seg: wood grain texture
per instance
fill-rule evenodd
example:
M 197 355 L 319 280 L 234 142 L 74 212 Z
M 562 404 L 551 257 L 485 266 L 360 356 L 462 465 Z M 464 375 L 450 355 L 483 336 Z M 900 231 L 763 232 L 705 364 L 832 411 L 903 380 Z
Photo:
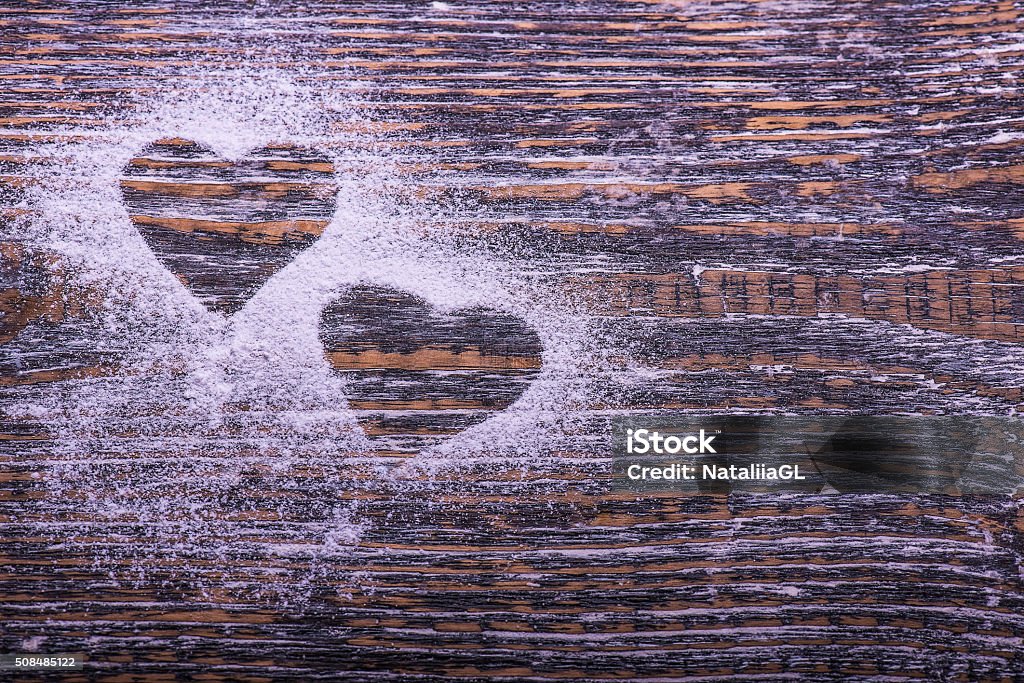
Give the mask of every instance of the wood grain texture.
M 348 380 L 348 402 L 352 409 L 363 411 L 360 421 L 368 436 L 415 433 L 411 453 L 429 445 L 432 435 L 442 436 L 457 433 L 510 406 L 539 375 L 543 346 L 535 331 L 523 321 L 509 315 L 477 308 L 439 314 L 423 301 L 407 293 L 365 286 L 354 288 L 335 301 L 322 314 L 319 333 L 326 357 L 334 369 Z
M 92 662 L 67 681 L 461 680 L 1020 680 L 1024 675 L 1024 516 L 1017 501 L 942 497 L 748 495 L 638 498 L 610 492 L 607 453 L 585 434 L 602 432 L 609 411 L 729 410 L 1008 414 L 1022 409 L 1024 305 L 1021 96 L 1023 7 L 1013 2 L 681 2 L 596 0 L 580 3 L 452 2 L 450 7 L 368 0 L 236 7 L 160 2 L 128 8 L 93 2 L 9 3 L 0 11 L 0 219 L 13 226 L 24 189 L 36 183 L 42 144 L 101 134 L 104 108 L 156 91 L 206 61 L 293 70 L 327 88 L 352 79 L 376 86 L 349 127 L 387 132 L 378 148 L 409 175 L 408 195 L 475 206 L 439 228 L 465 228 L 523 272 L 550 274 L 554 285 L 589 302 L 607 325 L 609 347 L 625 348 L 655 370 L 648 386 L 611 385 L 573 446 L 528 466 L 479 464 L 400 487 L 374 470 L 407 460 L 407 452 L 384 447 L 366 466 L 338 474 L 335 462 L 309 462 L 279 472 L 251 460 L 251 446 L 225 428 L 220 448 L 172 458 L 161 450 L 176 418 L 155 404 L 123 417 L 120 450 L 102 456 L 135 461 L 153 499 L 210 486 L 217 500 L 198 545 L 195 527 L 158 528 L 145 520 L 72 514 L 54 500 L 46 482 L 61 459 L 46 425 L 25 413 L 0 412 L 0 651 L 87 651 Z M 536 338 L 515 320 L 489 320 L 510 346 L 488 354 L 479 336 L 416 338 L 403 322 L 430 318 L 422 303 L 401 294 L 367 291 L 330 309 L 326 319 L 365 317 L 360 345 L 321 332 L 335 366 L 364 378 L 354 406 L 381 420 L 381 433 L 414 444 L 472 408 L 494 408 L 513 387 L 494 368 L 522 378 L 536 364 Z M 103 293 L 83 287 L 44 251 L 13 235 L 0 246 L 0 408 L 34 401 L 43 387 L 71 388 L 115 374 L 121 350 L 103 342 Z M 201 198 L 212 191 L 259 193 L 210 158 L 175 155 L 168 164 L 143 154 L 128 166 L 128 201 L 183 210 L 145 225 L 177 234 L 275 231 L 274 220 L 221 215 Z M 364 533 L 342 560 L 305 551 L 320 525 L 332 525 L 323 501 L 338 475 L 350 482 L 342 496 Z M 325 171 L 304 158 L 274 176 Z M 230 484 L 203 481 L 210 471 L 233 474 Z
M 238 311 L 267 280 L 321 236 L 334 210 L 334 169 L 330 161 L 315 152 L 282 145 L 253 151 L 246 159 L 227 161 L 200 145 L 185 139 L 158 140 L 129 161 L 120 185 L 132 222 L 160 261 L 209 308 L 228 314 Z

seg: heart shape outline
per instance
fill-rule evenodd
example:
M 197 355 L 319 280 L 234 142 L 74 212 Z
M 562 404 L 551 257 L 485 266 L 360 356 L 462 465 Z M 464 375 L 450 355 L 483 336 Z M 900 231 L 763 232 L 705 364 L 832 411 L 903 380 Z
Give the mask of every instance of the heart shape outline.
M 527 391 L 541 371 L 544 348 L 539 335 L 529 324 L 514 315 L 481 306 L 462 308 L 442 313 L 428 301 L 400 289 L 357 284 L 322 309 L 318 334 L 327 360 L 336 374 L 348 379 L 347 396 L 350 408 L 364 415 L 357 419 L 371 441 L 390 446 L 393 453 L 418 452 L 446 438 L 463 432 L 509 407 Z
M 319 239 L 329 224 L 336 208 L 337 192 L 334 163 L 311 148 L 287 144 L 273 144 L 249 151 L 244 157 L 232 160 L 222 157 L 208 147 L 184 138 L 163 138 L 148 145 L 126 164 L 120 182 L 122 201 L 133 224 L 155 256 L 208 310 L 230 316 L 242 308 L 273 276 Z

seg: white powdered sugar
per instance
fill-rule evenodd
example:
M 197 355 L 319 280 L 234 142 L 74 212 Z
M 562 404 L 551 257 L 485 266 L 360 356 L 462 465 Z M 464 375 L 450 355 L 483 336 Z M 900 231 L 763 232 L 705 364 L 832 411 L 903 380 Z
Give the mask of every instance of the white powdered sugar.
M 20 229 L 29 247 L 57 256 L 55 269 L 68 279 L 67 291 L 86 292 L 100 303 L 82 335 L 116 355 L 116 371 L 108 376 L 64 382 L 17 409 L 43 418 L 58 446 L 50 479 L 52 493 L 125 528 L 124 542 L 101 545 L 106 556 L 132 555 L 140 572 L 148 555 L 174 553 L 183 567 L 193 558 L 254 554 L 273 558 L 283 551 L 260 527 L 260 520 L 303 525 L 308 543 L 289 544 L 288 554 L 332 554 L 357 542 L 366 524 L 342 494 L 358 480 L 392 479 L 400 493 L 403 478 L 458 465 L 461 458 L 530 457 L 544 444 L 568 438 L 574 421 L 595 399 L 606 363 L 585 305 L 550 283 L 468 239 L 456 205 L 433 205 L 408 189 L 416 181 L 399 171 L 398 157 L 355 107 L 366 88 L 355 81 L 346 90 L 276 71 L 214 70 L 182 79 L 178 88 L 116 107 L 99 127 L 66 131 L 68 140 L 39 146 L 38 183 L 29 188 Z M 378 285 L 419 296 L 441 313 L 478 306 L 518 316 L 535 330 L 543 345 L 543 370 L 513 406 L 394 469 L 379 464 L 346 401 L 346 385 L 326 361 L 318 334 L 321 312 L 335 298 L 355 284 Z M 337 171 L 336 213 L 322 237 L 279 272 L 230 320 L 208 310 L 158 262 L 130 221 L 118 187 L 126 163 L 147 145 L 164 137 L 193 140 L 232 161 L 273 142 L 315 149 L 331 158 Z M 254 487 L 267 495 L 259 500 L 245 500 Z M 141 536 L 153 544 L 128 542 Z

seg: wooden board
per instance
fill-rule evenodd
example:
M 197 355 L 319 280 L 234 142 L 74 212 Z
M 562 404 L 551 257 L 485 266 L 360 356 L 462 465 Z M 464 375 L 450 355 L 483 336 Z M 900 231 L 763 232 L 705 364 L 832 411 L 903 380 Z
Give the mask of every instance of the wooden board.
M 124 9 L 102 3 L 11 3 L 0 9 L 0 180 L 5 238 L 0 258 L 0 652 L 88 652 L 89 665 L 61 680 L 427 680 L 445 675 L 468 680 L 1017 680 L 1024 675 L 1024 514 L 1013 500 L 915 496 L 628 496 L 608 487 L 608 453 L 597 438 L 611 414 L 666 410 L 1014 414 L 1022 405 L 1024 312 L 1021 79 L 1024 62 L 1021 9 L 1013 2 L 607 2 L 257 3 L 245 8 L 162 3 Z M 48 397 L 105 390 L 129 351 L 104 336 L 104 303 L 121 296 L 86 284 L 18 226 L 27 209 L 18 200 L 45 179 L 36 164 L 61 139 L 101 139 L 108 111 L 124 111 L 208 65 L 289 72 L 323 87 L 374 86 L 354 105 L 346 128 L 381 132 L 372 156 L 404 168 L 405 192 L 457 209 L 424 215 L 422 223 L 492 250 L 513 268 L 585 301 L 608 351 L 651 368 L 645 386 L 627 382 L 626 363 L 613 367 L 575 434 L 534 460 L 512 453 L 399 482 L 383 473 L 473 411 L 499 408 L 537 360 L 538 338 L 514 319 L 478 314 L 477 333 L 408 334 L 433 314 L 409 293 L 363 289 L 332 307 L 320 334 L 340 370 L 363 377 L 352 397 L 384 444 L 355 465 L 301 451 L 278 461 L 244 438 L 242 427 L 274 431 L 279 416 L 238 407 L 207 439 L 181 448 L 181 405 L 142 400 L 167 395 L 141 380 L 139 402 L 112 416 L 94 451 L 68 452 L 55 426 L 24 408 Z M 162 207 L 179 212 L 172 230 L 221 220 L 205 200 L 225 187 L 251 199 L 254 179 L 180 161 L 133 168 L 180 183 Z M 331 321 L 354 318 L 366 334 L 356 343 L 333 336 Z M 269 221 L 250 215 L 228 231 L 265 233 Z M 153 186 L 138 186 L 126 206 L 154 207 Z M 106 495 L 122 512 L 99 515 Z

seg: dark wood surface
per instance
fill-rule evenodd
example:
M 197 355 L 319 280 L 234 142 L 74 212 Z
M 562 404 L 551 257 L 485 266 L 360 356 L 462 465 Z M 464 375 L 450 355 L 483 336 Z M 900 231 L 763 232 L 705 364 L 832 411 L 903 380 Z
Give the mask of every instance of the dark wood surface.
M 1013 414 L 1022 407 L 1024 304 L 1021 94 L 1023 9 L 1013 2 L 766 2 L 286 3 L 207 7 L 200 3 L 9 3 L 0 9 L 0 181 L 5 236 L 0 253 L 0 652 L 88 652 L 89 666 L 64 680 L 426 680 L 445 675 L 468 680 L 1020 680 L 1024 673 L 1024 517 L 1016 500 L 993 498 L 806 495 L 632 496 L 612 491 L 604 433 L 609 415 L 665 410 Z M 252 442 L 248 429 L 276 435 L 280 411 L 238 400 L 221 425 L 196 432 L 174 369 L 132 382 L 139 400 L 110 412 L 77 452 L 65 448 L 60 425 L 23 408 L 57 397 L 73 412 L 77 397 L 115 393 L 131 351 L 104 334 L 104 303 L 124 295 L 87 282 L 18 226 L 33 209 L 20 200 L 45 179 L 37 164 L 61 139 L 100 139 L 107 110 L 125 110 L 212 60 L 254 71 L 274 67 L 327 87 L 372 85 L 347 125 L 379 132 L 373 154 L 404 168 L 402 192 L 454 207 L 421 220 L 582 301 L 611 360 L 574 433 L 532 456 L 510 452 L 397 480 L 387 475 L 428 442 L 504 407 L 535 374 L 542 354 L 537 334 L 514 316 L 469 308 L 445 318 L 409 292 L 363 287 L 327 306 L 319 333 L 371 440 L 361 460 L 339 459 L 311 436 L 298 447 Z M 159 166 L 142 149 L 123 175 L 126 213 L 174 242 L 181 257 L 238 253 L 240 236 L 297 235 L 299 241 L 322 233 L 324 216 L 289 212 L 303 197 L 266 183 L 267 168 L 182 157 Z M 234 311 L 240 288 L 214 270 L 206 293 Z M 316 153 L 293 152 L 311 174 L 327 173 Z M 152 344 L 161 332 L 140 319 L 137 338 Z M 629 380 L 631 363 L 649 369 L 644 383 Z M 279 223 L 309 219 L 290 234 Z

